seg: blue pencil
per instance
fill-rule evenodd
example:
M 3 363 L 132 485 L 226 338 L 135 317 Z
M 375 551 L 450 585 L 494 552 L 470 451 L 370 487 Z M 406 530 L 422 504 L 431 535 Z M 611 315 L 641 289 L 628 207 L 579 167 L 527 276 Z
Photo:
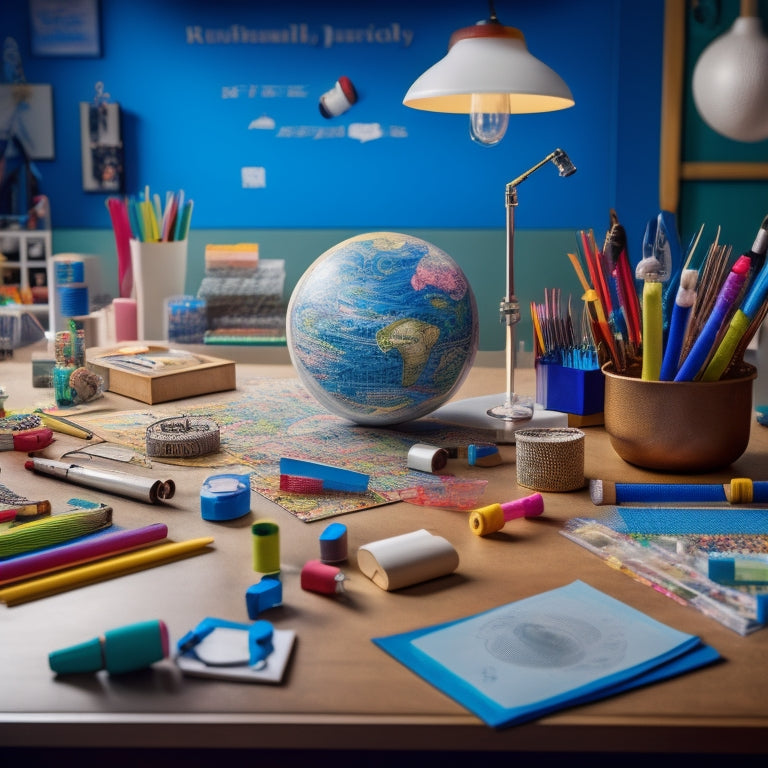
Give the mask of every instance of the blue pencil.
M 714 307 L 712 311 L 689 353 L 681 365 L 673 381 L 693 381 L 706 363 L 711 353 L 720 330 L 724 323 L 728 318 L 729 313 L 737 299 L 750 270 L 751 260 L 750 256 L 742 255 L 734 264 L 719 293 Z

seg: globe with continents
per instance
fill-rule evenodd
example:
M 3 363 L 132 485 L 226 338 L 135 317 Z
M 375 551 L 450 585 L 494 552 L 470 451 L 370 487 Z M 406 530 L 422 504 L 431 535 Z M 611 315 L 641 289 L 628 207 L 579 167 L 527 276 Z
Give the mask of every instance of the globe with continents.
M 381 426 L 405 422 L 427 415 L 451 397 L 463 381 L 473 361 L 478 344 L 478 322 L 475 298 L 463 271 L 449 255 L 431 243 L 413 236 L 390 232 L 374 232 L 356 236 L 339 243 L 320 256 L 301 277 L 291 295 L 287 310 L 287 340 L 290 357 L 302 383 L 320 403 L 333 413 L 359 424 Z

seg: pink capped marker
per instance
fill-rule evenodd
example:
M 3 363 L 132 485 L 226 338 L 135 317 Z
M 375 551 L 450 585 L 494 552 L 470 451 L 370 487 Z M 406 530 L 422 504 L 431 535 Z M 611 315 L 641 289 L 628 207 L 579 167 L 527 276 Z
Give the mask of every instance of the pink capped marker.
M 319 560 L 310 560 L 302 567 L 300 578 L 301 588 L 305 590 L 325 594 L 340 594 L 344 592 L 344 575 L 338 567 L 324 563 Z
M 494 504 L 472 510 L 469 517 L 470 530 L 478 536 L 484 536 L 502 529 L 506 522 L 521 517 L 534 517 L 542 514 L 544 509 L 543 498 L 538 492 L 529 496 L 501 504 Z

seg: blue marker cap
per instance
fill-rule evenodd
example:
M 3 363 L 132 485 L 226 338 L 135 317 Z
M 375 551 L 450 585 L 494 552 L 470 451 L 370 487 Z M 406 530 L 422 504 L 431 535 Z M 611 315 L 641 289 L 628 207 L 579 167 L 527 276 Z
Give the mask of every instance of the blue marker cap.
M 332 523 L 326 527 L 319 537 L 320 547 L 320 558 L 323 563 L 332 563 L 341 562 L 347 559 L 348 555 L 347 546 L 347 530 L 346 526 L 340 523 Z
M 498 447 L 494 444 L 470 444 L 468 447 L 468 462 L 470 465 L 474 465 L 484 458 L 497 455 L 499 452 Z

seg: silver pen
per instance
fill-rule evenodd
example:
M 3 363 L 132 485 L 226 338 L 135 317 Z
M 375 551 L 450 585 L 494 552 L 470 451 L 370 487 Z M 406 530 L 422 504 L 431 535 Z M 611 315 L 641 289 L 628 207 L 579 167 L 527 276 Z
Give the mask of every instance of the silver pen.
M 75 464 L 49 459 L 32 457 L 25 462 L 25 468 L 43 474 L 73 483 L 150 503 L 155 503 L 160 500 L 164 501 L 172 498 L 175 492 L 175 482 L 169 479 L 164 481 L 145 478 L 122 472 L 88 468 Z

